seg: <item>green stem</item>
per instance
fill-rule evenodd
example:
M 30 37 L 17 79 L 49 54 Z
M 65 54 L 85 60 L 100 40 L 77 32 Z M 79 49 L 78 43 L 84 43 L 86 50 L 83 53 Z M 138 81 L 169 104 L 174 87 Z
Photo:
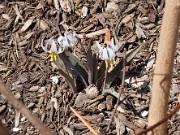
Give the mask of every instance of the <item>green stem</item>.
M 108 64 L 108 60 L 105 60 L 106 66 L 106 68 L 104 78 L 103 91 L 106 87 L 106 80 L 109 67 Z

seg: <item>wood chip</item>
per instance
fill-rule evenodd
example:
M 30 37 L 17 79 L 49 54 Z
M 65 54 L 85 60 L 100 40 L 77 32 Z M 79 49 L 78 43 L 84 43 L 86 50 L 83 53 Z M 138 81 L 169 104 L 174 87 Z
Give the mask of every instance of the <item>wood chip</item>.
M 32 25 L 33 21 L 34 20 L 30 19 L 26 21 L 26 22 L 21 29 L 21 32 L 24 32 L 25 31 Z

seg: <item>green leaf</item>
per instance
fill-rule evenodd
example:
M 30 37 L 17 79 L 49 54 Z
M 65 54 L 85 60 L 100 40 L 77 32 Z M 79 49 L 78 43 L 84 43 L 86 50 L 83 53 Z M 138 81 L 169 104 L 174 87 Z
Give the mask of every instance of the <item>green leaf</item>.
M 73 93 L 77 93 L 77 89 L 74 83 L 74 81 L 68 73 L 67 69 L 66 69 L 64 64 L 62 60 L 60 58 L 58 54 L 57 56 L 57 60 L 53 62 L 55 63 L 55 64 L 58 68 L 61 75 L 65 77 L 66 81 L 69 83 L 71 90 L 72 88 Z
M 57 55 L 57 60 L 55 61 L 54 62 L 57 67 L 67 74 L 68 74 L 68 73 L 63 61 L 60 59 L 59 55 Z
M 59 54 L 60 57 L 63 61 L 68 70 L 70 71 L 73 77 L 77 77 L 75 76 L 79 75 L 81 79 L 85 86 L 87 86 L 88 79 L 88 75 L 86 70 L 85 68 L 78 58 L 73 54 L 68 51 L 64 51 L 63 53 Z
M 118 78 L 119 74 L 123 67 L 123 61 L 122 59 L 110 73 L 108 73 L 106 80 L 106 88 L 109 88 L 113 81 Z M 126 59 L 126 63 L 130 62 L 135 56 L 141 48 L 141 46 L 139 46 L 127 52 Z
M 96 79 L 95 83 L 99 90 L 102 86 L 104 78 L 104 74 L 106 69 L 105 61 L 103 61 L 103 62 L 100 66 L 100 67 L 97 72 L 97 81 Z
M 140 46 L 139 46 L 133 49 L 128 51 L 126 57 L 126 61 L 127 63 L 131 61 L 139 51 L 141 49 L 142 45 Z

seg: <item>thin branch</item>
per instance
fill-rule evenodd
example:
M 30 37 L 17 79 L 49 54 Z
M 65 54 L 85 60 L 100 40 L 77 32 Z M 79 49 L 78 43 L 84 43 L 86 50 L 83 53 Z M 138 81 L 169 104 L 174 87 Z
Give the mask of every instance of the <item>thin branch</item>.
M 14 107 L 15 108 L 20 112 L 25 115 L 26 118 L 35 126 L 36 126 L 39 131 L 44 135 L 53 135 L 47 127 L 43 125 L 43 124 L 36 116 L 31 113 L 29 109 L 27 109 L 27 108 L 24 104 L 14 97 L 14 96 L 7 87 L 6 88 L 0 79 L 0 91 L 6 98 Z
M 110 29 L 107 28 L 103 29 L 93 32 L 86 34 L 78 34 L 77 37 L 81 39 L 84 38 L 91 38 L 96 36 L 99 35 L 105 34 L 105 33 L 110 31 L 108 30 Z
M 180 108 L 180 104 L 178 104 L 170 114 L 165 117 L 165 118 L 153 125 L 149 127 L 145 130 L 141 132 L 136 134 L 137 135 L 141 135 L 146 133 L 154 129 L 165 122 L 169 119 L 175 114 L 176 114 L 176 113 Z
M 176 47 L 178 39 L 179 31 L 178 33 L 180 21 L 180 10 L 179 6 L 180 0 L 166 0 L 165 2 L 164 15 L 163 13 L 162 25 L 159 39 L 157 57 L 155 66 L 151 92 L 152 92 L 150 105 L 149 110 L 148 122 L 148 126 L 151 126 L 155 124 L 166 117 L 167 116 L 167 112 L 169 99 L 171 82 L 172 78 L 173 66 L 175 55 Z M 157 127 L 154 131 L 154 133 L 149 132 L 148 135 L 156 134 L 157 135 L 167 135 L 167 124 L 165 121 L 164 123 Z
M 105 60 L 106 66 L 106 68 L 105 72 L 104 77 L 103 90 L 106 88 L 106 84 L 107 74 L 109 69 L 108 62 L 109 61 Z
M 85 126 L 87 126 L 90 131 L 95 135 L 99 135 L 97 131 L 93 128 L 92 127 L 79 113 L 73 108 L 70 106 L 71 111 L 85 124 Z

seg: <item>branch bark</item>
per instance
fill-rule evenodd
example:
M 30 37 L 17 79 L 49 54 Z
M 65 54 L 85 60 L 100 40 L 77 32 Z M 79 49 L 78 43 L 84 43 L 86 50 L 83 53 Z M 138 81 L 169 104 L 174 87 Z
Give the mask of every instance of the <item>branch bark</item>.
M 152 89 L 152 96 L 150 106 L 148 121 L 148 126 L 151 126 L 155 124 L 166 117 L 167 116 L 167 112 L 169 97 L 169 95 L 171 80 L 173 65 L 175 53 L 177 40 L 178 36 L 178 32 L 180 20 L 180 15 L 179 8 L 180 0 L 166 0 L 165 9 L 163 18 L 162 25 L 159 42 L 158 46 L 158 50 L 156 64 L 154 72 L 154 75 Z M 148 135 L 166 135 L 167 133 L 167 122 L 166 122 L 154 129 L 152 133 L 151 131 Z

